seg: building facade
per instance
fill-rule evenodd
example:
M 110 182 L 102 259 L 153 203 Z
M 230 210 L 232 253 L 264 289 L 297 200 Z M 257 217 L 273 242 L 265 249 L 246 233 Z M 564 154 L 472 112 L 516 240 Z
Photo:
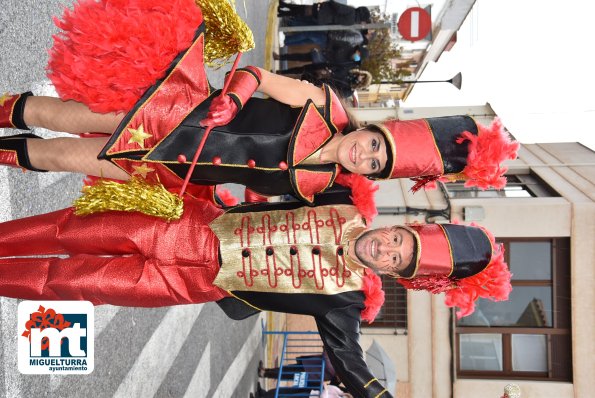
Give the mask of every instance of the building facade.
M 382 182 L 377 201 L 379 213 L 373 227 L 418 221 L 443 222 L 455 220 L 478 223 L 490 229 L 506 249 L 506 258 L 513 274 L 513 291 L 508 302 L 479 301 L 474 315 L 458 320 L 443 303 L 443 297 L 421 292 L 406 292 L 406 301 L 393 281 L 385 280 L 385 286 L 390 293 L 378 327 L 363 328 L 363 346 L 367 347 L 375 339 L 385 347 L 396 363 L 399 383 L 396 394 L 400 397 L 433 398 L 501 397 L 505 384 L 513 382 L 521 387 L 523 397 L 591 397 L 595 370 L 593 332 L 595 324 L 595 295 L 592 287 L 595 280 L 595 152 L 578 143 L 522 144 L 518 159 L 508 163 L 508 185 L 503 191 L 482 191 L 465 187 L 462 182 L 445 184 L 443 189 L 410 193 L 412 182 L 404 179 Z M 490 105 L 480 107 L 399 109 L 396 116 L 403 119 L 468 113 L 481 123 L 488 124 L 495 117 Z M 392 307 L 407 308 L 406 322 Z
M 376 197 L 379 213 L 372 227 L 420 221 L 439 222 L 454 221 L 475 222 L 488 228 L 505 247 L 507 261 L 513 273 L 513 291 L 508 302 L 480 301 L 473 316 L 457 320 L 453 311 L 444 305 L 442 295 L 434 296 L 426 292 L 406 291 L 392 280 L 385 279 L 386 302 L 376 322 L 362 328 L 362 347 L 366 350 L 375 340 L 383 346 L 396 364 L 398 382 L 395 394 L 401 398 L 452 398 L 501 397 L 507 383 L 519 384 L 523 397 L 591 397 L 595 378 L 595 348 L 593 334 L 595 323 L 595 186 L 595 152 L 579 143 L 522 144 L 517 160 L 508 162 L 508 185 L 503 191 L 481 191 L 464 187 L 463 182 L 445 184 L 443 189 L 410 193 L 411 181 L 403 179 L 382 182 Z M 473 116 L 480 123 L 489 124 L 496 115 L 488 104 L 483 106 L 426 108 L 360 109 L 355 112 L 361 120 L 372 122 L 390 118 L 411 119 L 461 114 Z M 298 323 L 305 329 L 314 329 L 302 320 Z

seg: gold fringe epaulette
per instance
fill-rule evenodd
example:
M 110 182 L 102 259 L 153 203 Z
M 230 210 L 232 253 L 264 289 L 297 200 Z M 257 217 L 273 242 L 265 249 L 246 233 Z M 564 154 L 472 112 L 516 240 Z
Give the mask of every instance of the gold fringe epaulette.
M 238 15 L 235 11 L 233 6 L 226 0 L 196 0 L 196 4 L 201 8 L 206 27 L 204 58 L 207 65 L 218 68 L 229 62 L 229 58 L 238 52 L 247 52 L 255 47 L 253 33 L 247 25 Z
M 133 178 L 125 183 L 121 183 L 103 179 L 90 186 L 85 186 L 82 191 L 83 195 L 74 202 L 75 214 L 82 216 L 92 214 L 97 212 L 116 211 L 139 212 L 145 214 L 162 218 L 168 221 L 179 219 L 183 213 L 183 203 L 182 199 L 170 192 L 162 185 L 158 183 L 150 183 L 138 178 Z

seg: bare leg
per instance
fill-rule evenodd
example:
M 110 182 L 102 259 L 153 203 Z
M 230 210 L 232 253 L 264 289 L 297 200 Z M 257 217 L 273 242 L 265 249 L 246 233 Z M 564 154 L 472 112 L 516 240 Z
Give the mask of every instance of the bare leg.
M 28 127 L 40 127 L 55 131 L 77 134 L 90 132 L 113 133 L 124 116 L 124 114 L 118 114 L 114 113 L 102 114 L 92 112 L 86 105 L 75 101 L 63 101 L 58 98 L 42 96 L 30 96 L 25 103 L 24 116 L 24 120 Z
M 32 165 L 39 169 L 51 171 L 71 172 L 82 173 L 88 175 L 125 180 L 129 180 L 129 175 L 107 160 L 98 160 L 97 156 L 108 141 L 108 138 L 60 138 L 40 140 L 38 139 L 28 139 L 27 142 L 29 158 Z

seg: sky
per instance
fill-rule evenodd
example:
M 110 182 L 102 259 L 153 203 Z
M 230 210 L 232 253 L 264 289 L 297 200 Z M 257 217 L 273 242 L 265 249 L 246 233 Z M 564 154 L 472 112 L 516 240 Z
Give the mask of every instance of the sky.
M 474 7 L 459 30 L 457 42 L 451 51 L 443 54 L 437 63 L 429 64 L 419 80 L 446 80 L 461 71 L 464 85 L 460 91 L 448 83 L 417 84 L 402 107 L 491 104 L 505 125 L 521 143 L 550 142 L 580 142 L 595 151 L 595 46 L 590 34 L 594 28 L 595 2 L 572 0 L 477 0 Z M 417 2 L 388 0 L 386 4 L 398 13 L 411 6 L 418 6 Z M 384 6 L 385 0 L 350 0 L 352 4 Z M 434 6 L 436 13 L 445 1 L 435 1 Z

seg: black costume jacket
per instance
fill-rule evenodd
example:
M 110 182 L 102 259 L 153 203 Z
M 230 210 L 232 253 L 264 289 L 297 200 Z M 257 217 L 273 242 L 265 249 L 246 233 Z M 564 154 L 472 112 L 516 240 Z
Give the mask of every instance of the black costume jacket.
M 336 94 L 325 84 L 325 106 L 315 106 L 311 99 L 301 107 L 292 107 L 271 99 L 251 98 L 231 123 L 212 130 L 199 157 L 190 181 L 195 184 L 210 185 L 221 183 L 240 183 L 262 194 L 275 195 L 290 194 L 311 204 L 314 194 L 322 192 L 332 185 L 339 171 L 339 166 L 335 164 L 307 165 L 302 162 L 347 126 L 348 118 Z M 207 114 L 212 98 L 219 94 L 208 83 L 203 63 L 203 31 L 199 29 L 193 45 L 176 57 L 165 77 L 153 85 L 127 114 L 98 157 L 109 160 L 131 175 L 139 175 L 149 180 L 158 180 L 171 190 L 181 186 L 205 130 L 199 123 Z

